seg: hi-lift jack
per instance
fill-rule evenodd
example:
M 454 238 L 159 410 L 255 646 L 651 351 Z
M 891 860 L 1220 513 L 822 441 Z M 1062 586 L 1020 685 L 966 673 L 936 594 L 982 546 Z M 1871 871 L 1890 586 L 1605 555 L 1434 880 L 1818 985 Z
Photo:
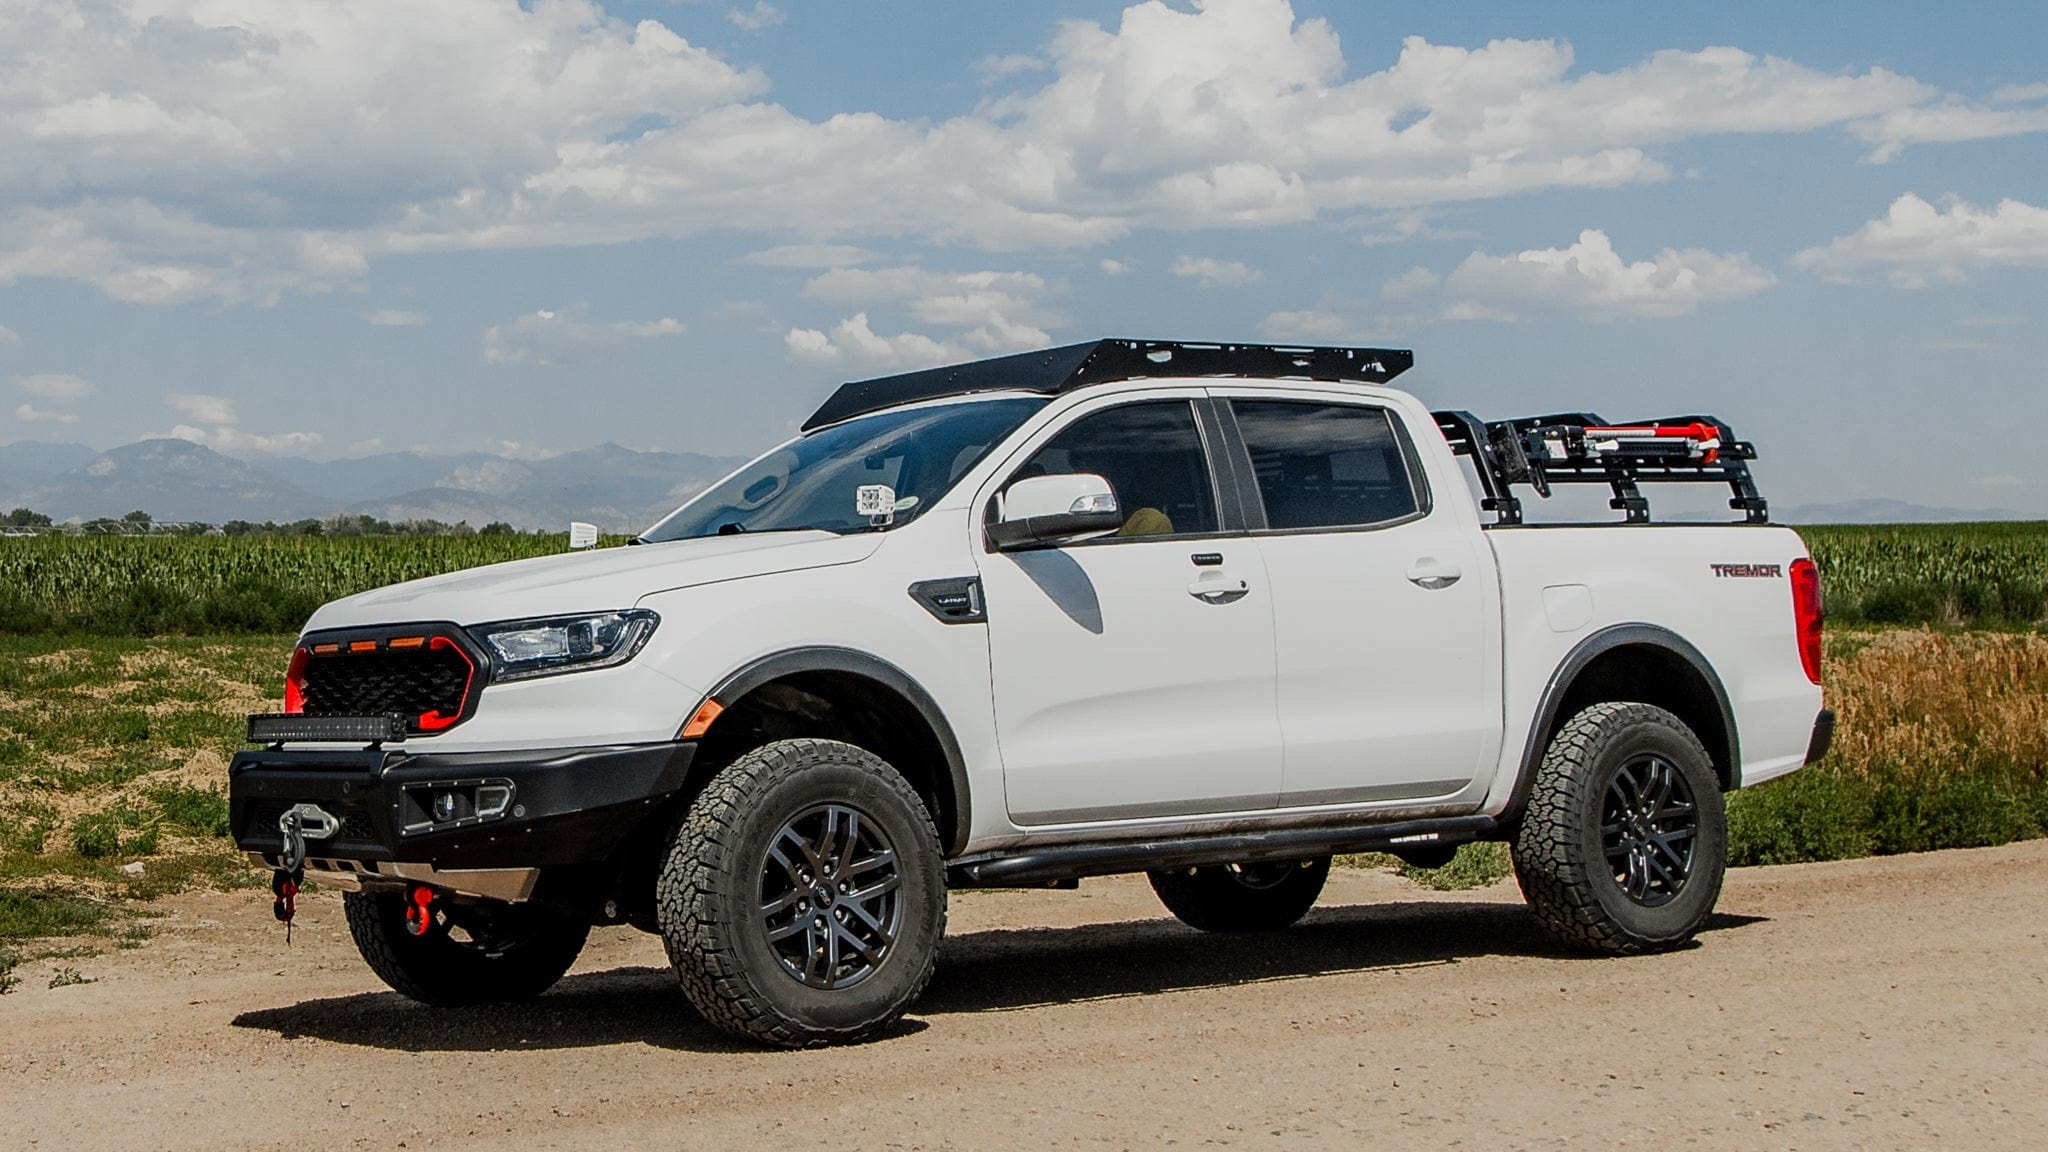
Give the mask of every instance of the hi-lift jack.
M 1432 414 L 1455 454 L 1472 457 L 1483 493 L 1482 507 L 1496 514 L 1498 526 L 1523 524 L 1522 502 L 1512 492 L 1513 484 L 1529 484 L 1541 497 L 1549 497 L 1553 483 L 1605 483 L 1614 492 L 1609 506 L 1624 513 L 1627 524 L 1650 523 L 1649 504 L 1637 485 L 1643 482 L 1703 482 L 1728 484 L 1733 492 L 1728 506 L 1744 513 L 1745 523 L 1767 523 L 1767 504 L 1755 486 L 1746 463 L 1756 457 L 1753 444 L 1736 439 L 1729 425 L 1711 416 L 1688 415 L 1616 424 L 1589 413 L 1571 413 L 1484 422 L 1465 411 L 1443 411 Z

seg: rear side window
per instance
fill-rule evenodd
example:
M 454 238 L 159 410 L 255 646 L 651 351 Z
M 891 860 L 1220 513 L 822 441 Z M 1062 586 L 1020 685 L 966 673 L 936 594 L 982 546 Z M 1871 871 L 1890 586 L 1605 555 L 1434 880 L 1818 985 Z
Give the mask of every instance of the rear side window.
M 1369 526 L 1413 516 L 1420 505 L 1401 442 L 1386 410 L 1366 407 L 1302 402 L 1234 400 L 1231 405 L 1252 464 L 1270 530 Z
M 1177 400 L 1136 403 L 1091 413 L 1055 435 L 1011 477 L 1011 481 L 1039 475 L 1091 473 L 1108 480 L 1127 519 L 1118 536 L 1207 534 L 1218 531 L 1216 504 L 1207 458 L 1189 401 Z

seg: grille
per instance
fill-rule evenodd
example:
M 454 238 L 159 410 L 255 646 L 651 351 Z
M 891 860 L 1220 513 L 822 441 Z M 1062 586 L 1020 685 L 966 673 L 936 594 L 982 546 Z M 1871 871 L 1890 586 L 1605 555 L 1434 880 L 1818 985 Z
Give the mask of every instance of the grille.
M 313 657 L 307 662 L 302 672 L 304 713 L 311 715 L 373 715 L 395 713 L 404 716 L 411 731 L 422 731 L 421 716 L 433 714 L 446 721 L 462 713 L 472 669 L 460 652 L 449 646 L 391 649 Z

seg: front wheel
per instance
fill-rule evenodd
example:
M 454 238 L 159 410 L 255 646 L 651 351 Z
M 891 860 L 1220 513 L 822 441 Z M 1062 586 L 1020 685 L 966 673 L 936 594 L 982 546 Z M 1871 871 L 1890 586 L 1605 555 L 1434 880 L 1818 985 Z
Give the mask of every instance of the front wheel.
M 1223 933 L 1273 931 L 1293 925 L 1313 906 L 1327 880 L 1332 858 L 1324 857 L 1303 861 L 1279 861 L 1159 870 L 1148 873 L 1152 887 L 1166 908 L 1183 922 L 1201 931 Z
M 659 881 L 658 916 L 667 951 L 688 999 L 713 1025 L 744 1038 L 788 1048 L 863 1040 L 887 1029 L 929 983 L 944 928 L 947 892 L 937 829 L 919 796 L 893 767 L 863 749 L 841 742 L 804 739 L 773 742 L 743 756 L 711 778 L 674 838 Z
M 586 942 L 590 924 L 578 918 L 531 905 L 486 901 L 470 904 L 437 901 L 422 933 L 415 935 L 406 925 L 407 894 L 399 891 L 364 891 L 344 893 L 344 910 L 351 934 L 366 963 L 393 989 L 414 1000 L 439 1007 L 529 1000 L 542 994 L 568 971 Z
M 1722 884 L 1727 852 L 1725 806 L 1711 761 L 1695 734 L 1669 711 L 1639 703 L 1602 703 L 1579 712 L 1556 734 L 1540 766 L 1511 852 L 1519 885 L 1547 934 L 1568 947 L 1611 954 L 1631 954 L 1672 948 L 1690 939 L 1714 908 Z

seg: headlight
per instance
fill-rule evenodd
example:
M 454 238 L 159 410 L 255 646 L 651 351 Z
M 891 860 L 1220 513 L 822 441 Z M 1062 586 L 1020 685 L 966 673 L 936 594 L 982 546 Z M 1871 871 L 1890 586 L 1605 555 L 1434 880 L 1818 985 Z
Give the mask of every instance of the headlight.
M 660 620 L 652 610 L 634 610 L 555 618 L 507 621 L 470 627 L 469 631 L 491 655 L 493 682 L 519 680 L 560 673 L 610 667 L 629 661 L 642 647 Z

